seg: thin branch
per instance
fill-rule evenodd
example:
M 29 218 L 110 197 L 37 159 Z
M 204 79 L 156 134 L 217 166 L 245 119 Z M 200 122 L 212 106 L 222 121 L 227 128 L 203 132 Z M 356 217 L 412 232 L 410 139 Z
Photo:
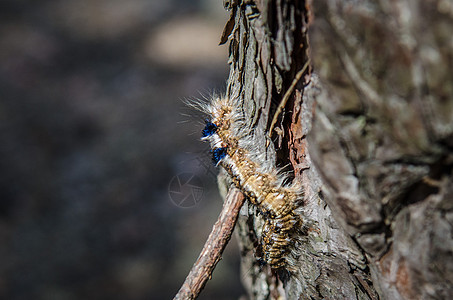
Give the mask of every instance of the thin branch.
M 271 138 L 273 129 L 277 121 L 278 117 L 282 111 L 294 90 L 296 85 L 297 84 L 308 67 L 310 63 L 310 60 L 308 60 L 303 67 L 296 75 L 287 91 L 286 92 L 275 113 L 270 126 L 269 133 L 268 131 L 269 138 Z
M 210 279 L 213 271 L 216 265 L 219 261 L 222 253 L 231 237 L 240 209 L 244 202 L 245 198 L 241 192 L 241 191 L 236 188 L 231 188 L 226 198 L 221 212 L 217 221 L 214 225 L 212 230 L 199 256 L 174 299 L 175 300 L 195 299 L 204 287 L 208 279 Z

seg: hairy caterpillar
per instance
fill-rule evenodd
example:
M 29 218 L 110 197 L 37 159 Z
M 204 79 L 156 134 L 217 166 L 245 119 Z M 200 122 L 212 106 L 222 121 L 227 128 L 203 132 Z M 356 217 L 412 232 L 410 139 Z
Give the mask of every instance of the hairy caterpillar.
M 233 182 L 247 197 L 263 216 L 265 220 L 261 236 L 261 250 L 262 254 L 261 261 L 268 264 L 273 270 L 282 270 L 293 271 L 293 267 L 287 258 L 287 254 L 291 251 L 292 235 L 301 225 L 300 216 L 294 212 L 302 200 L 303 194 L 301 186 L 297 183 L 289 185 L 285 184 L 288 180 L 287 176 L 279 173 L 275 167 L 271 168 L 261 163 L 266 159 L 265 154 L 259 154 L 258 147 L 254 147 L 254 139 L 253 130 L 248 129 L 238 103 L 225 97 L 219 97 L 209 103 L 200 105 L 209 116 L 205 127 L 202 132 L 202 139 L 210 142 L 212 150 L 212 159 L 215 165 L 220 165 L 227 171 Z

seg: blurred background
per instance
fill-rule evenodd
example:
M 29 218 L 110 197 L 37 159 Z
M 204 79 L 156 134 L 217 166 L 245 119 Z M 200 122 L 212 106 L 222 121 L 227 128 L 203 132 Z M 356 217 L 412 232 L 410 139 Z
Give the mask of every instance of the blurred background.
M 0 299 L 172 299 L 199 253 L 221 209 L 222 203 L 216 184 L 215 169 L 211 166 L 206 144 L 199 141 L 203 121 L 198 114 L 184 105 L 183 100 L 207 97 L 214 91 L 223 91 L 228 72 L 227 46 L 217 46 L 228 15 L 220 1 L 204 0 L 193 1 L 175 0 L 41 0 L 2 0 L 0 6 Z M 238 249 L 233 238 L 200 299 L 237 299 L 243 292 L 240 282 Z M 170 196 L 176 176 L 181 173 L 195 175 L 197 191 L 193 205 Z

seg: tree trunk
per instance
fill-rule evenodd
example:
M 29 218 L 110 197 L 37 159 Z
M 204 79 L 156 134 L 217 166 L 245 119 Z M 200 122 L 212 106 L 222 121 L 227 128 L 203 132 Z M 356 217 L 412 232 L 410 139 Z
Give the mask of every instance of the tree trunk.
M 306 231 L 294 243 L 298 255 L 292 255 L 297 270 L 284 285 L 268 267 L 259 265 L 255 256 L 262 221 L 251 205 L 244 205 L 238 222 L 237 233 L 241 247 L 243 279 L 250 298 L 257 299 L 411 299 L 453 299 L 453 186 L 452 177 L 453 120 L 452 31 L 453 5 L 443 1 L 321 1 L 308 2 L 292 0 L 237 1 L 223 1 L 231 16 L 221 40 L 230 40 L 230 75 L 228 81 L 227 96 L 242 99 L 244 112 L 250 126 L 254 127 L 260 151 L 267 151 L 270 163 L 280 167 L 290 164 L 296 179 L 302 182 L 305 190 L 304 202 L 299 211 Z M 279 118 L 271 141 L 267 138 L 270 123 L 284 94 L 310 57 L 314 66 L 305 72 Z M 228 181 L 222 173 L 219 180 L 225 187 Z
M 315 9 L 316 21 L 310 34 L 314 64 L 324 87 L 316 98 L 317 110 L 309 140 L 312 158 L 323 178 L 325 199 L 335 218 L 356 242 L 366 257 L 375 287 L 383 299 L 453 299 L 453 191 L 452 187 L 453 143 L 453 46 L 452 42 L 453 22 L 453 5 L 443 1 L 399 1 L 370 2 L 364 1 L 323 1 L 316 1 Z

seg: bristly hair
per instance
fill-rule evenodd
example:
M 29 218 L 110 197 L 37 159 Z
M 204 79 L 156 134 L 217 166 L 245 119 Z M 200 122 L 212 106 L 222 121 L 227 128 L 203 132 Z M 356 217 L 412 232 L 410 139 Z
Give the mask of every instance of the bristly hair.
M 248 127 L 240 103 L 237 99 L 230 99 L 226 97 L 214 97 L 208 102 L 201 101 L 189 103 L 191 107 L 204 112 L 207 116 L 205 127 L 202 131 L 202 140 L 210 141 L 213 163 L 221 166 L 227 171 L 233 182 L 247 197 L 250 203 L 256 206 L 258 210 L 265 220 L 260 239 L 260 245 L 256 252 L 259 260 L 264 262 L 281 274 L 289 274 L 295 271 L 293 265 L 289 263 L 288 256 L 295 250 L 290 247 L 294 245 L 293 241 L 302 225 L 302 220 L 296 210 L 303 201 L 303 190 L 299 182 L 291 182 L 287 172 L 281 172 L 274 166 L 266 162 L 266 153 L 262 153 L 263 146 L 258 144 L 254 130 Z

